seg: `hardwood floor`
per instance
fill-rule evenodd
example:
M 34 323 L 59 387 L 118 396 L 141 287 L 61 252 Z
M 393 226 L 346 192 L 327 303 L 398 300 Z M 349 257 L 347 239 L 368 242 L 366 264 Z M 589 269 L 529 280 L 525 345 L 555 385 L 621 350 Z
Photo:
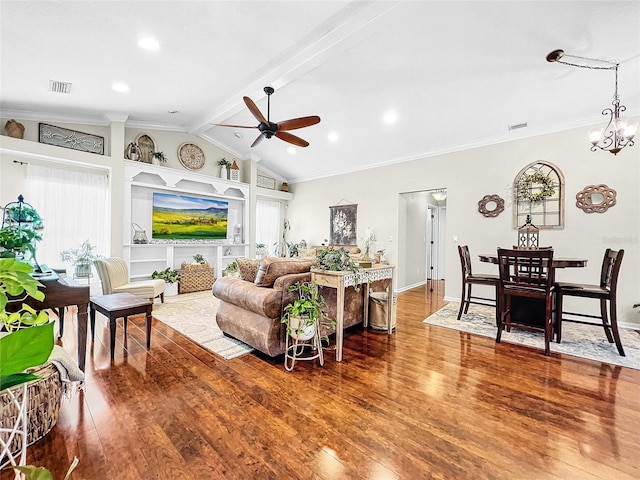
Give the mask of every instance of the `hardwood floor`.
M 88 347 L 86 391 L 63 401 L 60 418 L 52 432 L 28 449 L 28 462 L 49 467 L 60 480 L 75 455 L 81 460 L 71 479 L 373 479 L 640 479 L 638 448 L 640 444 L 640 371 L 606 365 L 555 353 L 548 358 L 538 351 L 421 323 L 426 316 L 443 306 L 444 283 L 437 281 L 432 295 L 423 287 L 399 294 L 397 332 L 392 335 L 356 327 L 345 334 L 344 362 L 336 363 L 332 352 L 328 352 L 323 369 L 312 362 L 299 362 L 291 374 L 284 371 L 282 360 L 251 354 L 227 362 L 202 348 L 155 320 L 150 351 L 145 350 L 144 316 L 130 318 L 128 338 L 124 346 L 120 323 L 115 363 L 109 363 L 108 328 L 102 316 L 97 318 L 96 342 Z M 68 319 L 62 344 L 75 355 L 75 322 Z M 1 478 L 13 478 L 5 471 Z

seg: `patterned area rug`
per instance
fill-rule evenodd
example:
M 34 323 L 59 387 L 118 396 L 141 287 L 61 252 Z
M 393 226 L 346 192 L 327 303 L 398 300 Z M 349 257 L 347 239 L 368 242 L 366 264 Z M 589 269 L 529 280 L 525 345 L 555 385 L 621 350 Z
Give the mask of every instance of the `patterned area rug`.
M 252 351 L 251 347 L 239 341 L 227 336 L 219 329 L 215 320 L 215 315 L 220 301 L 212 295 L 211 291 L 198 292 L 165 297 L 165 304 L 154 304 L 153 317 L 181 333 L 205 348 L 226 359 L 236 358 Z
M 640 335 L 636 330 L 620 329 L 621 340 L 626 356 L 622 357 L 618 354 L 616 346 L 608 342 L 602 328 L 579 325 L 563 322 L 562 344 L 551 342 L 551 351 L 628 367 L 640 370 Z M 422 321 L 428 324 L 467 332 L 496 339 L 495 308 L 476 305 L 470 305 L 469 313 L 456 320 L 460 303 L 452 302 Z M 503 332 L 501 341 L 525 345 L 544 350 L 544 334 L 512 328 L 511 332 Z

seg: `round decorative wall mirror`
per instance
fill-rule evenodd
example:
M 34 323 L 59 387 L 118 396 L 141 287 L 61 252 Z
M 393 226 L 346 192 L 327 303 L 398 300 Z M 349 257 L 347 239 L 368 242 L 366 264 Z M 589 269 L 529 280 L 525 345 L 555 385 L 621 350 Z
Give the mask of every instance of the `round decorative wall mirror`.
M 504 200 L 500 196 L 496 194 L 486 195 L 478 202 L 478 210 L 483 216 L 488 217 L 497 217 L 500 213 L 504 211 Z
M 603 184 L 598 185 L 588 185 L 576 195 L 576 206 L 581 209 L 586 213 L 603 213 L 616 204 L 616 191 Z

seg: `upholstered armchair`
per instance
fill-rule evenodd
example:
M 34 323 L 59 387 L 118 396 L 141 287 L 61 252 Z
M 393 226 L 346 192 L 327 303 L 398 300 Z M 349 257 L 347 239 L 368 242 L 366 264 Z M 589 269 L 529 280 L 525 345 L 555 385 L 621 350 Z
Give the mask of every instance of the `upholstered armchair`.
M 102 290 L 104 295 L 115 293 L 129 293 L 152 300 L 159 296 L 162 302 L 164 302 L 165 281 L 161 279 L 154 279 L 132 282 L 129 281 L 129 273 L 126 263 L 123 259 L 115 257 L 100 259 L 95 260 L 94 263 L 102 284 Z

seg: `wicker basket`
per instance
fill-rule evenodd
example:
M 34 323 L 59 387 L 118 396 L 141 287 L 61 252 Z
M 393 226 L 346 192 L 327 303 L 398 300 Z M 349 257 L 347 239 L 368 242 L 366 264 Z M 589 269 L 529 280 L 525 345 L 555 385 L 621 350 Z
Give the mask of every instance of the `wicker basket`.
M 183 263 L 179 272 L 179 294 L 208 290 L 212 288 L 214 281 L 214 269 L 208 264 L 191 264 Z
M 20 123 L 12 119 L 7 121 L 5 125 L 5 130 L 8 136 L 21 139 L 23 138 L 24 134 L 25 126 Z
M 55 425 L 59 416 L 62 393 L 62 384 L 58 370 L 52 363 L 47 363 L 40 366 L 27 370 L 41 377 L 40 379 L 32 382 L 27 386 L 28 396 L 28 417 L 27 440 L 29 446 L 46 435 Z M 9 428 L 13 426 L 18 415 L 18 407 L 11 401 L 9 395 L 6 391 L 0 394 L 0 428 Z M 22 448 L 22 437 L 15 436 L 11 445 L 11 451 L 15 453 Z M 10 389 L 21 399 L 22 397 L 22 385 Z M 0 458 L 0 463 L 5 460 Z

